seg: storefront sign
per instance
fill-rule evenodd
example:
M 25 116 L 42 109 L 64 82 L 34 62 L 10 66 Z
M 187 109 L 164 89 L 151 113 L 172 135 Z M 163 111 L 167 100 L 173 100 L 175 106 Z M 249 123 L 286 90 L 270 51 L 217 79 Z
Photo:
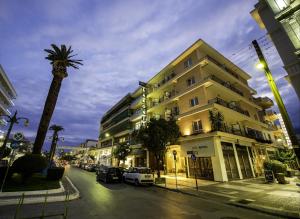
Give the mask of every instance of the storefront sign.
M 267 182 L 272 183 L 274 182 L 274 175 L 272 170 L 265 170 L 265 178 Z

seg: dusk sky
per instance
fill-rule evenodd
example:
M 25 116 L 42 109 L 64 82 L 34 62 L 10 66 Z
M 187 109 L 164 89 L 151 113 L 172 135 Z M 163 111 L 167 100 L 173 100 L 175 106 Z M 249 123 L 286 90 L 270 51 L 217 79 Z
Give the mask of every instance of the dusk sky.
M 52 79 L 51 66 L 45 58 L 46 54 L 43 49 L 50 48 L 51 43 L 71 45 L 84 64 L 79 70 L 69 69 L 69 75 L 63 82 L 54 114 L 50 124 L 60 124 L 66 129 L 62 134 L 65 139 L 64 145 L 76 145 L 87 139 L 97 139 L 99 134 L 99 122 L 102 115 L 123 96 L 137 88 L 139 80 L 146 81 L 150 78 L 199 38 L 204 40 L 227 57 L 238 64 L 253 77 L 249 84 L 257 90 L 259 96 L 273 97 L 263 73 L 255 69 L 257 59 L 253 49 L 249 48 L 251 41 L 262 37 L 266 34 L 265 30 L 260 29 L 249 13 L 252 9 L 257 0 L 217 0 L 203 1 L 195 0 L 133 1 L 65 0 L 57 1 L 43 0 L 0 0 L 0 62 L 15 88 L 18 94 L 13 111 L 17 109 L 20 115 L 30 118 L 30 126 L 25 128 L 20 125 L 16 126 L 13 131 L 22 130 L 27 138 L 34 139 L 48 90 Z M 300 130 L 300 104 L 293 89 L 283 78 L 286 74 L 282 67 L 282 63 L 273 46 L 269 48 L 272 44 L 263 41 L 262 45 L 287 108 L 298 131 Z

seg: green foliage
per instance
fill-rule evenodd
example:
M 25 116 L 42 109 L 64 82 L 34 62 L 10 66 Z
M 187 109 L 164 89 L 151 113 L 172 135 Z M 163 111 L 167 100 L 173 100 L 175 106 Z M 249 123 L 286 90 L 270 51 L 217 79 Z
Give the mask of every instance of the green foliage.
M 264 165 L 264 169 L 267 170 L 272 170 L 274 174 L 281 173 L 285 173 L 287 169 L 287 166 L 281 162 L 277 160 L 272 160 L 268 161 L 265 161 L 263 165 Z
M 63 176 L 65 168 L 63 167 L 52 167 L 48 169 L 47 172 L 47 179 L 50 180 L 60 180 Z
M 281 151 L 276 151 L 275 158 L 277 160 L 281 162 L 285 163 L 289 161 L 295 160 L 295 156 L 296 157 L 294 152 L 292 151 L 294 150 L 279 150 Z
M 21 157 L 20 157 L 16 160 L 14 162 L 12 166 L 12 170 L 14 173 L 18 173 L 22 175 L 23 181 L 23 182 L 28 178 L 34 173 L 40 172 L 47 167 L 47 161 L 45 157 L 37 154 L 28 154 Z
M 224 115 L 220 112 L 216 110 L 209 110 L 209 119 L 211 123 L 212 132 L 213 131 L 220 131 L 222 128 L 224 121 Z
M 130 154 L 131 150 L 129 145 L 127 144 L 121 144 L 115 148 L 113 152 L 113 156 L 119 160 L 117 161 L 125 161 L 127 156 Z
M 146 127 L 142 127 L 134 134 L 134 138 L 139 142 L 146 148 L 151 152 L 154 154 L 156 160 L 157 170 L 159 174 L 159 162 L 163 160 L 162 159 L 165 153 L 167 148 L 165 147 L 169 144 L 175 144 L 178 139 L 180 135 L 180 133 L 178 125 L 177 125 L 175 120 L 170 120 L 168 121 L 164 119 L 152 119 L 147 123 Z
M 47 49 L 43 50 L 48 53 L 46 59 L 50 60 L 50 62 L 52 65 L 56 63 L 57 61 L 61 63 L 66 67 L 72 67 L 78 69 L 78 65 L 82 65 L 82 60 L 80 60 L 70 59 L 75 55 L 72 55 L 73 51 L 71 48 L 71 46 L 67 49 L 65 45 L 61 45 L 61 48 L 57 47 L 55 44 L 51 44 L 51 46 L 53 49 L 54 50 Z
M 10 155 L 11 151 L 11 148 L 5 147 L 6 148 L 2 147 L 0 149 L 0 154 L 2 154 L 2 159 Z

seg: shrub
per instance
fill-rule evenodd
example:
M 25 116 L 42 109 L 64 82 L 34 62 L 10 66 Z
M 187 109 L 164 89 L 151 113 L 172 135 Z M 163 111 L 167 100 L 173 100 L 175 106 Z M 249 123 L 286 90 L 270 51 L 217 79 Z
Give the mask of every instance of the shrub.
M 274 174 L 281 173 L 285 173 L 287 168 L 286 165 L 281 162 L 277 160 L 271 160 L 269 161 L 265 161 L 264 164 L 264 169 L 267 170 L 272 170 Z
M 62 178 L 64 173 L 65 168 L 63 167 L 52 167 L 48 169 L 47 172 L 47 179 L 52 180 L 58 180 Z
M 47 167 L 47 162 L 46 158 L 38 154 L 28 154 L 21 157 L 20 157 L 16 160 L 14 162 L 12 166 L 12 170 L 14 173 L 18 173 L 22 175 L 22 179 L 23 183 L 25 182 L 27 178 L 28 178 L 34 173 L 40 172 Z

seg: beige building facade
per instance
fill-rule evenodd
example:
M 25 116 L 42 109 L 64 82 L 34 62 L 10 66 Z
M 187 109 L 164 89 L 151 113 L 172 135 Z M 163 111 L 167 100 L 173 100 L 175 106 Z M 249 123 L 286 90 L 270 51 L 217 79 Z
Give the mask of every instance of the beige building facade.
M 224 181 L 254 177 L 263 173 L 262 167 L 264 160 L 268 158 L 268 151 L 273 152 L 277 149 L 271 124 L 265 118 L 265 110 L 273 105 L 273 101 L 266 97 L 262 98 L 254 98 L 256 91 L 248 85 L 249 75 L 209 45 L 202 40 L 198 40 L 147 82 L 130 95 L 131 99 L 128 104 L 130 125 L 129 132 L 140 128 L 144 119 L 157 118 L 175 118 L 180 128 L 181 136 L 177 145 L 168 146 L 168 150 L 165 157 L 165 165 L 164 170 L 166 174 L 178 173 L 188 177 L 195 177 L 218 181 Z M 172 151 L 177 150 L 177 158 L 174 162 Z M 149 166 L 149 156 L 146 152 L 144 158 Z M 195 161 L 191 159 L 191 153 L 197 157 Z

